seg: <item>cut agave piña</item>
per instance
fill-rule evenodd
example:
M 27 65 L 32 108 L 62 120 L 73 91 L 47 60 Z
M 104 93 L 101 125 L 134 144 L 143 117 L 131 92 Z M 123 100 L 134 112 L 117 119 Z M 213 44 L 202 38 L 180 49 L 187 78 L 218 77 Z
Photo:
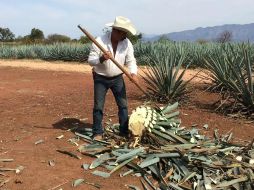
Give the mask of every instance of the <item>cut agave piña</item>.
M 140 106 L 133 110 L 131 116 L 130 114 L 129 123 L 129 129 L 132 135 L 136 137 L 140 137 L 146 132 L 144 131 L 152 132 L 154 128 L 164 132 L 165 128 L 169 128 L 174 126 L 178 126 L 181 122 L 180 119 L 177 118 L 180 112 L 175 110 L 178 108 L 178 102 L 177 102 L 173 104 L 170 104 L 160 109 L 151 107 L 152 106 Z

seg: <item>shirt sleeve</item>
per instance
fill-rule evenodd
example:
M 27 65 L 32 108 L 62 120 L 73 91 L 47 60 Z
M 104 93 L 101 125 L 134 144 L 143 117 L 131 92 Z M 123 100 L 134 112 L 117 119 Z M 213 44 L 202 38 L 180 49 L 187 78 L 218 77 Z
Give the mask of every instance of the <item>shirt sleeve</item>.
M 93 43 L 90 51 L 88 59 L 88 63 L 92 66 L 94 66 L 100 63 L 99 59 L 101 55 L 102 54 L 100 49 Z
M 126 56 L 125 61 L 125 63 L 129 70 L 131 74 L 136 74 L 137 76 L 137 69 L 138 71 L 137 67 L 136 60 L 134 56 L 134 50 L 133 46 L 129 40 L 128 43 L 128 47 Z

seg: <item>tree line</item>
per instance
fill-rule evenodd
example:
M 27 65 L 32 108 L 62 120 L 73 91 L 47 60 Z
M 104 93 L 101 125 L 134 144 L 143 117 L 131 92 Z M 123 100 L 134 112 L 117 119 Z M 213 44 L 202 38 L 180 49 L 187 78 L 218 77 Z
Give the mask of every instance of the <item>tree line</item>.
M 79 42 L 84 44 L 90 42 L 88 38 L 86 36 L 82 36 L 78 39 L 72 39 L 68 36 L 59 34 L 51 34 L 46 37 L 45 36 L 42 30 L 35 28 L 31 29 L 31 30 L 30 34 L 23 36 L 19 36 L 16 38 L 15 39 L 15 34 L 8 28 L 1 28 L 0 26 L 0 42 L 15 42 L 23 44 L 42 43 L 51 44 L 49 43 L 64 42 Z M 142 34 L 138 34 L 140 35 L 133 36 L 129 35 L 128 38 L 133 42 L 131 43 L 135 43 L 142 38 Z
M 59 34 L 51 34 L 46 37 L 44 35 L 43 31 L 39 29 L 35 28 L 33 28 L 29 34 L 25 36 L 19 36 L 15 39 L 15 34 L 8 28 L 1 28 L 0 26 L 0 42 L 17 42 L 23 44 L 40 43 L 44 43 L 49 44 L 47 43 L 64 42 L 79 42 L 85 44 L 90 42 L 88 38 L 86 36 L 82 36 L 78 39 L 72 39 L 68 36 Z M 233 36 L 231 31 L 229 31 L 225 30 L 218 35 L 216 39 L 212 40 L 215 42 L 222 43 L 224 43 L 232 41 Z M 128 37 L 131 41 L 134 44 L 141 39 L 142 39 L 142 34 L 135 35 L 137 36 L 128 35 Z M 204 39 L 200 39 L 195 42 L 201 43 L 201 44 L 209 42 L 209 41 Z M 169 40 L 167 37 L 162 35 L 159 39 L 158 41 Z M 109 31 L 107 30 L 103 30 L 104 33 Z
M 65 42 L 70 42 L 74 41 L 75 42 L 88 43 L 89 41 L 88 37 L 82 36 L 78 39 L 72 39 L 68 36 L 59 34 L 51 34 L 46 37 L 45 36 L 42 30 L 35 28 L 31 29 L 31 31 L 29 35 L 15 37 L 15 34 L 8 28 L 4 28 L 0 27 L 0 42 L 17 42 L 26 44 L 33 43 L 46 43 Z

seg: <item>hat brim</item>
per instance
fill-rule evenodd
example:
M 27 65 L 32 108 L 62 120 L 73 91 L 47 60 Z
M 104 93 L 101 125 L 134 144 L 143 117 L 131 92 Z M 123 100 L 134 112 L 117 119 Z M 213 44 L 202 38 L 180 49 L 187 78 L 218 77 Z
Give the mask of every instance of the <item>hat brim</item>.
M 107 23 L 105 26 L 119 29 L 120 30 L 131 33 L 132 35 L 136 35 L 137 33 L 136 29 L 133 27 L 128 27 L 128 28 L 117 25 L 113 25 L 115 24 L 111 22 L 112 23 Z

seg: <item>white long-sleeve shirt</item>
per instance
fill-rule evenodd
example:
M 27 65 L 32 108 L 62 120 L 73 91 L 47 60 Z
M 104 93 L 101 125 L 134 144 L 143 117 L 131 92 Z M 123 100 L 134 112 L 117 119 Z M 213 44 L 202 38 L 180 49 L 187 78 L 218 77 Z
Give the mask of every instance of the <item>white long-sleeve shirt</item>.
M 134 56 L 134 51 L 133 46 L 129 40 L 127 38 L 122 41 L 118 43 L 115 55 L 114 55 L 112 46 L 111 41 L 111 33 L 107 33 L 101 37 L 97 37 L 96 40 L 100 45 L 108 51 L 110 51 L 118 63 L 122 65 L 122 66 L 126 65 L 128 68 L 130 73 L 133 74 L 137 74 L 137 67 L 136 60 Z M 110 59 L 105 61 L 102 63 L 100 63 L 99 59 L 103 54 L 103 52 L 94 44 L 92 44 L 92 46 L 88 59 L 88 63 L 93 67 L 93 71 L 97 73 L 98 74 L 109 77 L 113 77 L 123 73 Z

